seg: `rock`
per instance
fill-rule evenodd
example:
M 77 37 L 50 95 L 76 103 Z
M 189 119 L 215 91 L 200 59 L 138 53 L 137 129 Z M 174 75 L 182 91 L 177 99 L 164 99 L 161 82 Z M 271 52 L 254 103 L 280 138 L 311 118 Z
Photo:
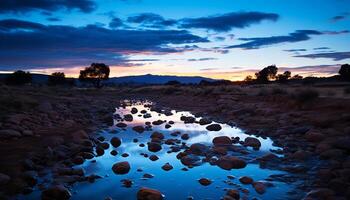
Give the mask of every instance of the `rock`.
M 119 153 L 115 150 L 112 150 L 110 153 L 111 155 L 115 156 Z
M 146 174 L 143 175 L 143 178 L 148 178 L 146 179 L 150 178 L 153 178 L 154 176 L 154 175 L 146 173 Z
M 215 146 L 226 145 L 232 145 L 232 141 L 229 137 L 225 136 L 217 136 L 219 137 L 215 137 L 212 141 L 212 142 Z
M 89 152 L 82 152 L 80 155 L 85 159 L 90 159 L 94 158 L 94 154 L 93 154 Z
M 226 170 L 237 169 L 243 168 L 247 165 L 245 161 L 233 156 L 221 156 L 216 163 L 219 167 Z
M 194 123 L 195 122 L 195 118 L 191 116 L 181 116 L 180 119 L 182 121 L 184 121 L 184 123 Z
M 311 153 L 307 151 L 301 150 L 299 150 L 295 152 L 291 155 L 291 158 L 298 160 L 304 160 L 308 159 L 311 155 Z
M 53 186 L 46 190 L 42 192 L 41 197 L 42 200 L 66 200 L 70 199 L 71 195 L 70 191 L 68 189 L 61 185 L 56 185 L 58 186 Z
M 130 170 L 130 166 L 128 162 L 126 161 L 122 162 L 119 162 L 113 165 L 112 169 L 115 174 L 127 174 Z
M 240 194 L 238 190 L 233 189 L 229 189 L 226 194 L 236 200 L 239 200 L 240 198 Z
M 127 114 L 125 115 L 124 116 L 124 120 L 129 122 L 133 121 L 133 116 L 131 114 Z
M 118 137 L 115 137 L 111 138 L 110 142 L 112 145 L 112 146 L 116 148 L 120 146 L 121 145 L 121 141 Z
M 1 173 L 0 174 L 0 186 L 7 184 L 11 179 L 8 175 Z
M 212 121 L 206 118 L 202 118 L 199 120 L 199 124 L 202 125 L 206 125 L 212 123 Z
M 317 143 L 315 142 L 320 142 L 326 137 L 323 134 L 315 130 L 309 130 L 304 136 L 307 141 Z
M 169 163 L 166 163 L 166 164 L 162 166 L 162 169 L 166 171 L 172 170 L 173 169 L 173 165 L 172 167 Z
M 131 109 L 131 113 L 134 114 L 136 114 L 138 111 L 138 109 L 134 107 Z
M 142 116 L 145 118 L 151 118 L 152 117 L 151 114 L 147 113 Z
M 192 155 L 187 155 L 182 157 L 181 158 L 181 162 L 183 165 L 190 166 L 198 166 L 202 163 L 200 162 L 201 160 L 198 156 Z
M 130 155 L 128 153 L 124 153 L 120 155 L 123 157 L 128 157 Z
M 334 199 L 333 196 L 335 194 L 334 191 L 331 190 L 326 188 L 318 188 L 320 189 L 315 189 L 307 193 L 305 198 L 303 199 L 306 200 L 313 200 L 326 199 L 324 200 L 329 199 Z
M 326 151 L 325 151 L 320 154 L 320 158 L 325 159 L 333 159 L 342 158 L 343 156 L 343 151 L 339 149 L 330 149 Z
M 124 122 L 120 122 L 115 125 L 120 128 L 124 128 L 127 127 L 127 124 L 123 123 Z
M 52 106 L 50 102 L 46 101 L 45 101 L 43 102 L 42 102 L 38 105 L 37 110 L 41 112 L 46 113 L 50 111 L 52 111 Z
M 212 181 L 206 178 L 202 178 L 197 181 L 201 184 L 201 185 L 206 186 L 210 185 L 212 182 Z
M 259 181 L 257 182 L 253 182 L 253 186 L 256 192 L 260 194 L 262 194 L 266 192 L 266 187 L 264 183 L 263 182 L 259 182 Z
M 206 146 L 206 145 L 198 143 L 195 143 L 191 145 L 189 149 L 189 150 L 192 154 L 199 155 L 204 155 L 202 156 L 207 155 L 205 154 L 209 151 L 209 147 Z
M 143 133 L 145 130 L 144 126 L 136 126 L 132 128 L 135 132 L 139 133 Z
M 209 131 L 220 131 L 222 129 L 221 125 L 217 124 L 212 124 L 210 125 L 209 125 L 205 128 Z
M 152 124 L 155 125 L 160 125 L 164 123 L 164 121 L 162 120 L 155 120 L 157 121 L 153 121 Z
M 110 145 L 108 144 L 110 143 L 104 142 L 102 143 L 101 143 L 98 145 L 102 148 L 106 150 L 107 149 L 108 149 Z
M 270 153 L 268 153 L 258 158 L 257 159 L 257 160 L 262 161 L 274 161 L 279 159 L 278 156 L 274 155 L 276 154 Z
M 170 124 L 166 124 L 165 127 L 167 129 L 171 128 L 171 125 Z
M 104 155 L 104 149 L 102 147 L 98 146 L 96 148 L 96 152 L 97 156 L 101 156 Z
M 75 156 L 77 157 L 73 158 L 72 162 L 77 165 L 83 164 L 85 160 L 84 159 L 82 156 Z
M 253 183 L 253 179 L 247 176 L 242 176 L 244 177 L 240 177 L 239 180 L 242 184 L 252 184 Z
M 186 133 L 186 134 L 181 135 L 181 139 L 186 140 L 190 139 L 189 138 L 189 134 Z
M 261 145 L 260 141 L 256 138 L 251 137 L 247 137 L 246 139 L 245 137 L 244 144 L 245 146 L 249 146 L 254 148 L 255 149 L 259 149 Z
M 158 132 L 153 132 L 150 137 L 150 138 L 154 139 L 155 138 L 161 140 L 165 139 L 164 138 L 164 135 L 162 133 Z
M 160 191 L 153 189 L 144 187 L 140 189 L 137 193 L 137 200 L 163 200 L 164 198 Z
M 21 133 L 15 130 L 7 129 L 3 130 L 0 130 L 0 139 L 8 139 L 16 137 L 21 137 Z
M 147 143 L 148 145 L 148 150 L 152 152 L 157 152 L 161 150 L 162 148 L 162 147 L 159 143 L 153 142 L 149 142 Z
M 149 158 L 151 161 L 155 161 L 159 159 L 158 156 L 154 155 L 150 155 L 152 156 L 149 156 Z
M 132 180 L 128 179 L 125 179 L 121 180 L 121 181 L 123 185 L 123 187 L 130 188 L 132 186 L 133 182 Z

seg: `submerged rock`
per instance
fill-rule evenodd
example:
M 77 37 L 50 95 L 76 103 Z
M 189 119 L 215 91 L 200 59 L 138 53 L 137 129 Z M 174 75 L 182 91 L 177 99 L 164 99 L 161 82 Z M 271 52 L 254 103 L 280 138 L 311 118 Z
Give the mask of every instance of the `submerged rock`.
M 166 171 L 172 170 L 173 168 L 173 166 L 168 163 L 166 163 L 166 164 L 162 166 L 162 169 Z
M 110 142 L 112 145 L 112 146 L 116 148 L 120 146 L 121 144 L 121 140 L 117 137 L 113 137 L 110 141 Z
M 229 189 L 226 194 L 227 195 L 232 198 L 236 200 L 239 200 L 240 198 L 240 194 L 238 190 L 233 189 Z
M 120 162 L 113 165 L 112 169 L 114 173 L 119 174 L 127 174 L 130 170 L 130 166 L 128 162 L 126 161 L 122 162 Z
M 120 122 L 115 125 L 120 128 L 124 128 L 127 127 L 127 124 Z
M 162 147 L 159 143 L 155 142 L 149 142 L 147 143 L 148 147 L 148 150 L 152 152 L 157 152 L 161 150 L 162 148 Z
M 201 184 L 201 185 L 206 186 L 210 185 L 212 182 L 212 181 L 206 178 L 202 178 L 197 181 Z
M 237 169 L 243 168 L 247 165 L 245 161 L 236 157 L 232 156 L 221 156 L 216 163 L 219 167 L 226 170 Z
M 149 156 L 149 158 L 151 161 L 155 161 L 159 159 L 160 158 L 156 155 L 153 155 Z
M 257 193 L 262 194 L 266 192 L 266 186 L 263 182 L 257 181 L 259 182 L 253 182 L 253 186 Z
M 153 189 L 144 187 L 140 189 L 137 193 L 137 200 L 163 200 L 164 198 L 160 191 Z
M 66 200 L 70 199 L 71 195 L 70 191 L 68 189 L 61 185 L 56 185 L 58 186 L 53 186 L 46 190 L 42 192 L 41 197 L 42 200 Z
M 200 162 L 201 160 L 198 156 L 192 155 L 187 155 L 182 157 L 181 158 L 181 162 L 183 165 L 190 166 L 198 166 L 202 163 Z
M 158 132 L 153 132 L 150 137 L 151 138 L 153 139 L 156 138 L 160 140 L 164 139 L 164 135 L 162 133 Z
M 222 129 L 221 125 L 217 124 L 210 124 L 212 125 L 208 125 L 206 128 L 207 130 L 212 131 L 220 131 Z
M 182 121 L 184 121 L 184 123 L 194 123 L 195 122 L 195 118 L 190 116 L 181 116 L 180 119 Z
M 192 154 L 199 155 L 204 155 L 209 151 L 209 147 L 203 144 L 199 143 L 195 143 L 191 145 L 189 149 L 189 150 Z
M 122 179 L 121 181 L 123 185 L 123 187 L 130 188 L 132 186 L 133 182 L 132 180 L 128 179 Z
M 240 177 L 239 180 L 241 183 L 246 184 L 252 184 L 253 183 L 253 179 L 247 176 L 242 176 L 244 177 Z
M 199 120 L 199 124 L 202 125 L 206 125 L 212 123 L 212 121 L 206 118 L 202 118 Z
M 227 136 L 217 136 L 219 137 L 215 137 L 212 141 L 215 146 L 226 145 L 230 145 L 232 144 L 232 140 Z
M 145 129 L 143 126 L 136 126 L 132 128 L 135 132 L 142 133 L 146 130 Z

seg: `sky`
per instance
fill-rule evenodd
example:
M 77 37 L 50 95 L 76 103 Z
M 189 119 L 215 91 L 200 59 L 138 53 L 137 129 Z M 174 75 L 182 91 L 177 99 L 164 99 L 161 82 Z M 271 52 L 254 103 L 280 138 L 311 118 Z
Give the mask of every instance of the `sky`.
M 268 65 L 276 65 L 281 73 L 286 70 L 305 76 L 330 76 L 337 73 L 341 64 L 350 63 L 350 0 L 202 0 L 44 0 L 1 0 L 0 9 L 0 72 L 10 72 L 16 70 L 23 70 L 39 73 L 50 74 L 57 71 L 65 72 L 67 76 L 77 77 L 80 70 L 94 62 L 100 62 L 109 65 L 111 69 L 110 77 L 148 74 L 194 76 L 201 76 L 222 79 L 241 80 Z

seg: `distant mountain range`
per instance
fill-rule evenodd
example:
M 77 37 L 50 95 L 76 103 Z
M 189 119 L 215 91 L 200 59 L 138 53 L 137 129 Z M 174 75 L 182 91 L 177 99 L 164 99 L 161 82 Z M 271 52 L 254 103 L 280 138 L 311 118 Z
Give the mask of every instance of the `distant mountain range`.
M 205 81 L 213 82 L 218 80 L 214 79 L 197 76 L 181 76 L 161 75 L 157 75 L 147 74 L 145 75 L 131 76 L 117 77 L 113 77 L 108 79 L 105 83 L 110 84 L 133 84 L 137 85 L 146 84 L 164 84 L 170 81 L 177 81 L 184 84 L 189 84 L 191 83 L 196 84 L 204 80 Z M 32 78 L 34 83 L 39 83 L 43 84 L 47 83 L 48 79 L 48 75 L 40 74 L 32 74 Z M 6 78 L 7 74 L 0 74 L 0 80 Z

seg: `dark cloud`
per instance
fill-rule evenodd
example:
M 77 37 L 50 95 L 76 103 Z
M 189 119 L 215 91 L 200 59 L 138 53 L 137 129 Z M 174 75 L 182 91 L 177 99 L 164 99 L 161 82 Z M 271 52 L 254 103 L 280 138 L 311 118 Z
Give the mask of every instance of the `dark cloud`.
M 298 30 L 294 32 L 287 35 L 281 36 L 260 37 L 250 38 L 240 38 L 238 39 L 242 41 L 246 41 L 247 42 L 241 44 L 225 47 L 229 49 L 234 48 L 239 48 L 248 50 L 251 49 L 257 49 L 268 46 L 276 44 L 285 43 L 291 43 L 309 40 L 309 38 L 310 40 L 312 35 L 327 35 L 344 34 L 350 32 L 348 31 L 327 31 L 307 30 Z
M 275 21 L 279 18 L 279 15 L 273 13 L 251 12 L 232 12 L 225 14 L 206 17 L 194 18 L 190 18 L 182 19 L 180 23 L 181 23 L 180 27 L 187 28 L 200 28 L 212 30 L 221 32 L 222 31 L 229 31 L 234 28 L 242 28 L 249 27 L 250 25 L 259 23 L 264 20 Z
M 52 22 L 61 21 L 61 19 L 56 17 L 49 17 L 45 19 L 47 19 L 47 20 Z
M 194 61 L 206 61 L 213 60 L 217 60 L 217 58 L 213 58 L 209 57 L 208 58 L 204 58 L 194 59 L 188 59 L 187 61 L 193 62 Z
M 137 23 L 144 26 L 149 27 L 157 28 L 161 27 L 172 26 L 176 24 L 177 22 L 176 20 L 170 19 L 166 19 L 161 16 L 157 14 L 151 13 L 143 13 L 136 15 L 129 17 L 128 16 L 127 22 L 132 23 Z
M 313 48 L 313 50 L 329 50 L 331 48 L 327 47 L 319 47 L 317 48 Z
M 288 49 L 283 51 L 290 52 L 297 52 L 295 53 L 299 52 L 303 52 L 308 50 L 306 49 Z
M 312 54 L 298 55 L 293 57 L 299 57 L 315 59 L 320 58 L 329 58 L 335 61 L 338 61 L 346 59 L 350 59 L 350 52 L 332 52 L 328 53 L 318 53 Z
M 159 54 L 174 53 L 189 50 L 185 48 L 177 48 L 173 45 L 178 45 L 191 43 L 208 42 L 206 38 L 200 37 L 181 30 L 136 30 L 108 29 L 94 25 L 80 27 L 44 25 L 27 21 L 13 20 L 0 20 L 0 65 L 28 65 L 32 66 L 39 65 L 53 66 L 62 64 L 64 65 L 79 64 L 87 64 L 92 61 L 102 61 L 111 64 L 119 63 L 126 56 L 139 53 L 150 54 Z
M 331 18 L 332 23 L 333 22 L 336 22 L 344 20 L 349 17 L 350 13 L 343 13 L 340 15 L 338 15 Z
M 109 24 L 109 27 L 113 28 L 117 28 L 123 26 L 124 25 L 122 20 L 120 18 L 114 17 Z
M 1 0 L 0 3 L 0 13 L 12 12 L 17 13 L 22 13 L 29 12 L 35 10 L 54 11 L 62 9 L 69 10 L 77 9 L 78 10 L 86 13 L 91 12 L 96 8 L 96 4 L 91 0 Z

